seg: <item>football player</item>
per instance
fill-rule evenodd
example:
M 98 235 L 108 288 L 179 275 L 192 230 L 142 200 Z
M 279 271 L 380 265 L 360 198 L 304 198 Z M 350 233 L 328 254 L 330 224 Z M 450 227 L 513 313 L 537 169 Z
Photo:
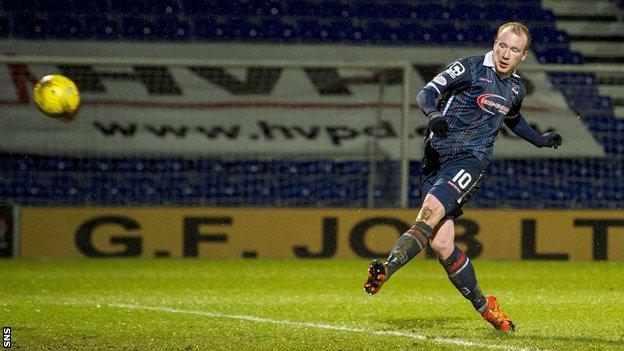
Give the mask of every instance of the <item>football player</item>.
M 492 50 L 483 55 L 463 58 L 450 64 L 421 90 L 417 97 L 420 108 L 428 120 L 428 127 L 420 183 L 422 206 L 412 227 L 398 239 L 385 262 L 375 260 L 370 264 L 364 290 L 372 295 L 378 292 L 384 282 L 428 245 L 437 256 L 452 283 L 483 317 L 497 329 L 504 332 L 512 332 L 515 327 L 513 321 L 500 308 L 495 296 L 485 296 L 480 289 L 470 258 L 454 244 L 454 220 L 463 214 L 462 207 L 482 181 L 483 173 L 491 161 L 494 142 L 503 122 L 518 136 L 538 147 L 559 147 L 562 143 L 561 135 L 553 132 L 540 135 L 530 126 L 520 111 L 526 90 L 522 80 L 516 72 L 516 68 L 526 59 L 532 36 L 525 25 L 516 22 L 508 22 L 499 27 Z

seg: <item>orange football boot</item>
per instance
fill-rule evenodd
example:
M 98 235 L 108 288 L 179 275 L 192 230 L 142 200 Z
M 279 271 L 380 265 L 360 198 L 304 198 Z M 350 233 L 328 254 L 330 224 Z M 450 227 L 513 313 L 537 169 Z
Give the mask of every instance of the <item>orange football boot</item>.
M 482 314 L 483 318 L 493 325 L 496 329 L 506 333 L 513 332 L 515 328 L 515 326 L 511 319 L 499 308 L 499 304 L 496 298 L 489 294 L 486 298 L 487 302 L 487 307 Z
M 378 260 L 373 260 L 369 266 L 368 272 L 368 276 L 364 286 L 364 291 L 370 295 L 374 295 L 380 290 L 381 286 L 388 278 L 387 273 L 387 269 L 383 263 Z

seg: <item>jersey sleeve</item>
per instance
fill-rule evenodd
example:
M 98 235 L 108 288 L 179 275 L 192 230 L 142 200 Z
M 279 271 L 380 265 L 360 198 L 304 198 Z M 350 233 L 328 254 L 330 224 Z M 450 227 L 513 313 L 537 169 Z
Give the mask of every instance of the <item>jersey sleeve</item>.
M 523 139 L 538 147 L 544 147 L 544 140 L 540 134 L 532 128 L 528 122 L 520 112 L 515 117 L 511 118 L 507 118 L 503 121 L 514 133 Z
M 432 79 L 423 89 L 429 89 L 434 91 L 437 96 L 447 91 L 456 90 L 460 90 L 470 85 L 472 80 L 469 63 L 467 59 L 460 59 L 450 64 L 441 72 Z
M 511 108 L 507 114 L 506 119 L 517 119 L 520 115 L 520 111 L 522 103 L 522 99 L 521 98 L 518 102 L 514 103 Z

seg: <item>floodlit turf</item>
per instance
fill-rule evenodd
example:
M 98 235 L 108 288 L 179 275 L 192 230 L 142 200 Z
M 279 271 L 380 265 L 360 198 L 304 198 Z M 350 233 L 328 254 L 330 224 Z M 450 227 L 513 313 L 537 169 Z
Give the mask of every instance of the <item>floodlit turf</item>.
M 13 349 L 73 350 L 115 349 L 134 350 L 166 349 L 189 350 L 385 350 L 408 349 L 444 350 L 519 350 L 523 349 L 578 350 L 624 350 L 624 263 L 500 262 L 474 261 L 482 289 L 497 296 L 504 311 L 514 318 L 518 331 L 512 335 L 504 335 L 492 329 L 454 289 L 436 261 L 414 261 L 402 269 L 373 297 L 366 295 L 362 289 L 368 262 L 363 260 L 220 260 L 163 260 L 0 261 L 0 325 L 12 327 Z

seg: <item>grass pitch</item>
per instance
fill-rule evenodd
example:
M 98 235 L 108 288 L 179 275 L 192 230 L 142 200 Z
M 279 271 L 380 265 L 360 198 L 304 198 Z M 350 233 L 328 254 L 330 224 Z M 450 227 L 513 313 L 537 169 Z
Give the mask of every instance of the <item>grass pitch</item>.
M 367 296 L 362 289 L 368 262 L 363 260 L 165 260 L 152 260 L 0 261 L 0 325 L 12 327 L 12 347 L 16 349 L 101 350 L 117 349 L 132 350 L 170 349 L 181 350 L 381 350 L 402 349 L 453 350 L 624 350 L 624 263 L 534 262 L 502 262 L 474 261 L 482 290 L 497 295 L 503 309 L 514 319 L 517 329 L 514 335 L 500 334 L 484 321 L 452 286 L 436 261 L 413 261 L 397 273 L 375 297 Z

